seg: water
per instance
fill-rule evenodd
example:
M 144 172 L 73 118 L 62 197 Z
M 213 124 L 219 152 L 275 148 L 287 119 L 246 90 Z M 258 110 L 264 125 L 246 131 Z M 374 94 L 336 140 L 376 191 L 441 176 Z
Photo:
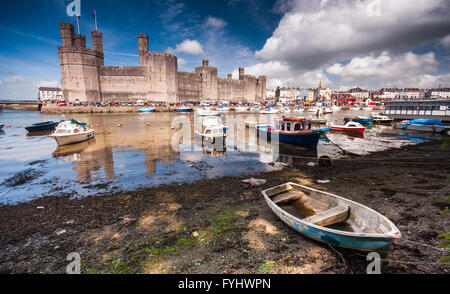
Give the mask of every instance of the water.
M 284 164 L 294 165 L 311 161 L 325 155 L 335 158 L 344 157 L 342 149 L 358 154 L 363 154 L 393 148 L 399 148 L 407 144 L 416 144 L 422 141 L 441 137 L 433 137 L 429 133 L 424 137 L 417 134 L 393 129 L 389 126 L 376 126 L 366 132 L 363 138 L 357 138 L 342 134 L 328 134 L 332 143 L 321 140 L 316 150 L 306 150 L 300 147 L 281 144 L 277 162 L 270 162 L 271 145 L 267 146 L 249 138 L 249 132 L 240 124 L 235 135 L 231 134 L 227 140 L 235 140 L 239 143 L 223 152 L 208 148 L 202 148 L 201 143 L 193 141 L 187 150 L 175 151 L 171 144 L 173 136 L 177 130 L 171 128 L 175 118 L 188 118 L 192 124 L 194 114 L 159 113 L 139 114 L 93 114 L 45 115 L 35 112 L 6 110 L 0 113 L 0 123 L 7 125 L 0 133 L 0 203 L 14 203 L 26 201 L 48 195 L 69 194 L 73 197 L 77 197 L 156 186 L 161 184 L 180 183 L 225 176 L 239 176 L 281 169 Z M 33 123 L 52 120 L 57 121 L 72 118 L 95 126 L 96 133 L 95 140 L 67 146 L 58 147 L 55 141 L 46 134 L 28 136 L 24 127 Z M 236 118 L 256 120 L 273 116 L 261 116 L 229 113 L 224 119 Z M 350 113 L 343 112 L 329 116 L 330 121 L 339 121 Z M 21 179 L 20 175 L 25 178 L 24 183 L 12 187 L 7 185 L 7 181 Z M 364 115 L 364 113 L 351 113 L 351 115 Z M 117 127 L 120 122 L 124 127 Z

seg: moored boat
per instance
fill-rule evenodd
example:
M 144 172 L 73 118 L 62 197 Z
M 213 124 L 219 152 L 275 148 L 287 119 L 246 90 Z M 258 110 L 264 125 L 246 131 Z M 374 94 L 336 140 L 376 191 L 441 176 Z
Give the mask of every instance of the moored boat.
M 346 123 L 351 121 L 356 122 L 362 124 L 372 124 L 373 122 L 373 118 L 369 117 L 359 116 L 357 116 L 353 118 L 348 117 L 344 117 L 346 118 L 344 119 Z
M 278 114 L 279 112 L 279 110 L 272 107 L 268 107 L 260 111 L 261 114 Z
M 45 122 L 33 124 L 30 126 L 24 128 L 29 132 L 36 132 L 51 131 L 55 129 L 58 126 L 59 122 L 50 121 L 46 121 L 48 122 Z
M 175 109 L 174 108 L 174 112 L 191 112 L 194 110 L 191 108 L 184 107 L 180 107 Z
M 94 138 L 95 134 L 94 129 L 88 129 L 85 123 L 80 123 L 72 119 L 71 121 L 67 121 L 61 122 L 55 130 L 50 136 L 54 138 L 56 142 L 60 145 L 67 145 L 82 142 Z
M 141 113 L 148 113 L 155 112 L 155 108 L 147 108 L 145 109 L 139 109 L 138 112 Z
M 220 111 L 208 109 L 209 108 L 200 108 L 195 112 L 200 116 L 220 116 L 223 114 Z
M 386 123 L 391 123 L 395 120 L 393 118 L 389 118 L 388 116 L 381 115 L 377 113 L 373 113 L 372 115 L 371 113 L 371 118 L 372 118 L 374 123 L 381 123 L 379 124 Z
M 324 108 L 323 110 L 323 114 L 331 114 L 335 111 L 331 108 Z
M 440 133 L 446 132 L 450 130 L 450 126 L 446 125 L 440 121 L 428 119 L 414 119 L 416 120 L 412 120 L 405 122 L 396 124 L 393 128 L 401 129 L 405 129 L 410 130 L 427 132 Z
M 325 124 L 327 123 L 327 119 L 325 118 L 311 118 L 311 122 L 314 124 Z
M 261 126 L 256 129 L 258 129 L 257 136 L 265 135 L 268 141 L 272 140 L 273 135 L 278 135 L 278 142 L 300 146 L 309 147 L 316 147 L 319 141 L 321 133 L 320 131 L 315 131 L 311 129 L 312 121 L 302 118 L 282 118 L 276 122 L 276 127 L 274 128 L 267 126 Z
M 196 130 L 194 133 L 195 137 L 200 138 L 203 140 L 201 141 L 206 141 L 212 143 L 216 143 L 216 144 L 220 142 L 222 145 L 225 144 L 225 139 L 227 135 L 226 133 L 227 127 L 221 124 L 219 124 L 207 123 L 202 126 L 202 128 L 201 132 Z
M 235 110 L 237 112 L 246 112 L 250 109 L 248 107 L 242 106 L 238 106 L 240 107 L 236 107 Z
M 401 237 L 400 231 L 389 219 L 368 207 L 358 203 L 333 194 L 292 183 L 288 183 L 262 191 L 265 200 L 273 212 L 284 222 L 293 229 L 307 237 L 329 245 L 369 252 L 374 251 L 386 252 L 390 250 L 392 241 Z
M 331 125 L 330 129 L 332 130 L 341 131 L 360 132 L 364 132 L 365 131 L 365 127 L 360 124 L 360 123 L 352 121 L 348 122 L 344 125 Z

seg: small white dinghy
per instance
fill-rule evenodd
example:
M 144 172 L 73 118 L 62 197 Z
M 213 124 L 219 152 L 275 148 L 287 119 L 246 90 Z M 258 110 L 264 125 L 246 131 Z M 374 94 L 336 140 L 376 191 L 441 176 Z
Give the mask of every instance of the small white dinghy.
M 85 123 L 80 123 L 75 120 L 70 120 L 72 121 L 67 121 L 61 122 L 55 130 L 50 136 L 54 138 L 58 145 L 67 145 L 81 142 L 86 141 L 95 137 L 95 133 L 93 129 L 88 129 Z
M 401 233 L 391 221 L 379 213 L 361 204 L 329 193 L 292 183 L 288 183 L 262 191 L 264 198 L 271 209 L 280 219 L 293 229 L 306 236 L 315 240 L 335 246 L 363 251 L 377 251 L 384 252 L 388 251 L 393 239 L 401 238 Z

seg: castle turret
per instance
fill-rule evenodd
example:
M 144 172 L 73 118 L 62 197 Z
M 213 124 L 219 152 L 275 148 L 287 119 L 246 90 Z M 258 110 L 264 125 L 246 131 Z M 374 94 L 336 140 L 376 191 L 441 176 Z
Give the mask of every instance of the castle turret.
M 73 40 L 74 34 L 74 25 L 70 23 L 61 23 L 59 24 L 62 42 L 62 47 L 73 47 L 74 45 L 74 38 Z
M 144 66 L 144 59 L 145 55 L 149 52 L 149 40 L 148 35 L 144 34 L 138 34 L 138 48 L 139 52 L 140 66 Z
M 103 55 L 103 43 L 102 34 L 95 30 L 91 32 L 91 36 L 92 44 L 94 52 L 102 53 Z
M 232 74 L 228 74 L 227 77 L 230 81 L 232 78 Z
M 244 74 L 244 67 L 239 67 L 239 80 L 243 80 Z
M 209 65 L 209 60 L 208 59 L 204 59 L 202 62 L 202 66 L 204 67 L 208 67 Z

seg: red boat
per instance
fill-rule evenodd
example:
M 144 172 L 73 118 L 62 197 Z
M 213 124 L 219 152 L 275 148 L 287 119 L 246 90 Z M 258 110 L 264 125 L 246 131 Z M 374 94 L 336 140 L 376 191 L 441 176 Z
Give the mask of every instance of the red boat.
M 361 125 L 362 124 L 355 122 L 351 121 L 342 126 L 337 125 L 333 125 L 329 128 L 332 130 L 342 131 L 357 132 L 363 132 L 365 131 L 365 127 Z

